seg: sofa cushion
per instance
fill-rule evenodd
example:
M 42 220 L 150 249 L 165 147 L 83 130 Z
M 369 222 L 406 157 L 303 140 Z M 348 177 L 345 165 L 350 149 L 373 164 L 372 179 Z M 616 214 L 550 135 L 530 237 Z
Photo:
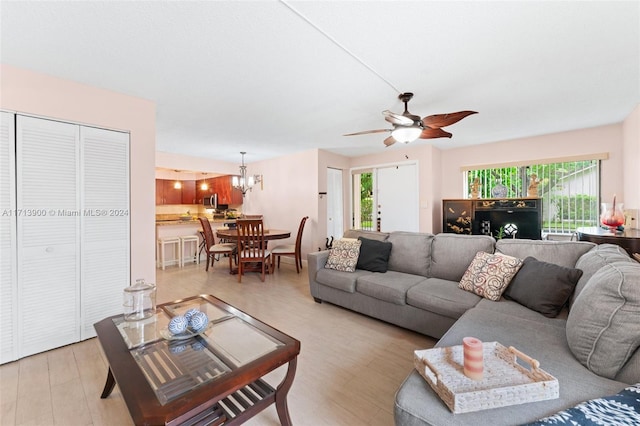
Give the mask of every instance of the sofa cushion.
M 365 230 L 350 229 L 344 232 L 344 238 L 349 238 L 358 239 L 359 237 L 363 237 L 369 239 L 380 241 L 386 241 L 390 233 Z
M 522 265 L 523 260 L 514 257 L 498 254 L 492 254 L 484 252 L 478 252 L 464 274 L 459 285 L 461 289 L 472 292 L 482 297 L 495 301 L 499 300 L 502 294 Z
M 432 234 L 409 232 L 392 232 L 386 240 L 393 244 L 388 265 L 389 270 L 427 277 L 431 258 L 431 242 L 434 236 Z
M 548 317 L 554 318 L 558 315 L 569 298 L 582 274 L 581 269 L 568 268 L 550 263 L 539 261 L 531 256 L 524 259 L 523 264 L 503 294 L 505 298 L 513 300 Z
M 555 318 L 551 319 L 514 301 L 502 298 L 498 301 L 493 301 L 482 298 L 477 304 L 474 309 L 482 309 L 514 316 L 524 319 L 528 319 L 534 321 L 545 321 L 552 320 L 551 323 L 555 323 L 564 330 L 566 326 L 566 317 L 559 316 Z
M 372 273 L 364 275 L 357 280 L 356 287 L 356 291 L 371 297 L 381 300 L 399 305 L 405 305 L 407 291 L 412 287 L 426 279 L 421 276 L 392 271 L 384 273 Z
M 358 259 L 361 241 L 347 238 L 335 241 L 330 251 L 329 256 L 325 265 L 325 268 L 332 269 L 339 271 L 350 272 L 354 272 Z
M 640 345 L 640 264 L 624 262 L 614 262 L 604 266 L 592 276 L 588 284 L 576 299 L 567 319 L 566 335 L 571 350 L 578 360 L 590 370 L 599 375 L 610 378 L 615 378 L 617 374 Z
M 333 288 L 351 293 L 354 293 L 356 289 L 356 282 L 359 277 L 370 274 L 372 273 L 370 272 L 362 270 L 357 270 L 352 273 L 339 271 L 325 268 L 321 268 L 317 272 L 315 280 L 319 283 Z
M 469 309 L 475 306 L 482 298 L 470 292 L 460 289 L 457 282 L 435 278 L 428 278 L 427 280 L 412 287 L 407 292 L 407 304 L 432 312 L 452 318 L 457 319 Z
M 468 267 L 475 256 L 477 252 L 483 251 L 489 253 L 494 253 L 495 240 L 491 236 L 477 235 L 461 235 L 446 233 L 441 233 L 436 235 L 432 243 L 431 258 L 431 267 L 429 271 L 429 277 L 439 278 L 459 282 Z
M 392 247 L 392 243 L 368 239 L 363 237 L 358 237 L 362 244 L 361 246 L 356 268 L 373 272 L 386 272 L 388 268 L 388 260 Z
M 529 256 L 531 256 L 541 261 L 547 262 L 570 268 L 576 267 L 576 263 L 581 256 L 593 248 L 595 244 L 589 242 L 555 241 L 528 240 L 526 239 L 502 239 L 497 241 L 496 246 L 496 253 L 500 253 L 523 259 Z
M 571 298 L 570 305 L 572 305 L 577 297 L 586 285 L 590 279 L 602 266 L 615 261 L 622 261 L 635 262 L 624 249 L 617 245 L 609 244 L 602 244 L 594 246 L 591 250 L 580 257 L 576 263 L 575 267 L 582 270 L 583 274 L 577 284 L 574 292 Z

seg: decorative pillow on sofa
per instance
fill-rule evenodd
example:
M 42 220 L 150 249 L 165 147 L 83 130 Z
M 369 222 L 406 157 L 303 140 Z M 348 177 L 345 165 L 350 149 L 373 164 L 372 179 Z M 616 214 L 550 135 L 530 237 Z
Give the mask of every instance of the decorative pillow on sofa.
M 523 264 L 503 294 L 505 298 L 513 300 L 552 319 L 557 316 L 571 295 L 582 274 L 581 269 L 568 268 L 550 263 L 540 261 L 530 256 L 524 259 Z
M 484 252 L 478 252 L 464 274 L 459 284 L 460 289 L 472 292 L 480 296 L 493 301 L 498 301 L 502 294 L 518 271 L 522 267 L 523 260 L 510 256 L 498 254 L 492 254 Z
M 380 241 L 359 237 L 358 240 L 361 241 L 361 245 L 359 255 L 356 266 L 356 268 L 373 272 L 386 272 L 388 268 L 388 261 L 392 246 L 392 243 Z
M 576 425 L 584 426 L 621 425 L 629 425 L 640 424 L 640 383 L 626 388 L 615 395 L 594 399 L 581 403 L 574 407 L 559 412 L 553 415 L 522 426 L 563 425 L 575 426 Z
M 566 333 L 568 345 L 577 360 L 595 374 L 608 378 L 613 380 L 629 359 L 640 346 L 640 266 L 637 262 L 615 261 L 603 267 L 593 275 L 570 309 L 566 325 Z
M 343 239 L 334 242 L 329 254 L 328 260 L 325 265 L 325 268 L 348 272 L 354 272 L 358 260 L 361 244 L 361 240 L 343 238 Z

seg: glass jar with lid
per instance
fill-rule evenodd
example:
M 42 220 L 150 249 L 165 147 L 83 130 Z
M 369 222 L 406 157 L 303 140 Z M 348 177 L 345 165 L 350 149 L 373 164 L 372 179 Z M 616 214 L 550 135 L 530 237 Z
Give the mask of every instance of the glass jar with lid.
M 135 284 L 124 289 L 123 296 L 124 319 L 127 321 L 139 321 L 150 317 L 154 315 L 156 310 L 156 285 L 151 283 L 146 283 L 144 279 L 138 279 Z

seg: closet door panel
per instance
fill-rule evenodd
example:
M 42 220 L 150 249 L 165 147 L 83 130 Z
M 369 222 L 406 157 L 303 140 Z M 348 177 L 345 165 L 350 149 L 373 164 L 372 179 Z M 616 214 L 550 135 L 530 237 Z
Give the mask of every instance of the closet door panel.
M 15 117 L 14 113 L 1 112 L 0 131 L 0 323 L 2 327 L 0 349 L 0 364 L 17 359 L 17 289 L 16 266 L 16 209 L 15 186 L 15 127 L 14 123 Z
M 93 324 L 109 316 L 122 313 L 122 292 L 130 283 L 130 243 L 129 180 L 129 134 L 125 133 L 88 127 L 81 127 L 81 180 L 82 208 L 83 212 L 81 228 L 81 315 L 82 319 L 81 340 L 95 336 Z
M 80 336 L 79 287 L 79 250 L 80 200 L 78 188 L 79 162 L 79 126 L 31 117 L 17 116 L 16 161 L 18 267 L 17 271 L 20 284 L 18 292 L 18 308 L 19 358 L 78 341 Z

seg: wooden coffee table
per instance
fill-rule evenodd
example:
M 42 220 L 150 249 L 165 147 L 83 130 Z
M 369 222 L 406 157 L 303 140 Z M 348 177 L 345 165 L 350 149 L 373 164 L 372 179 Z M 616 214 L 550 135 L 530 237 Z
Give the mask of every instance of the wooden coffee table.
M 210 295 L 201 295 L 159 305 L 155 316 L 142 321 L 126 322 L 121 314 L 107 318 L 94 325 L 109 365 L 107 379 L 101 398 L 107 398 L 117 383 L 135 424 L 146 425 L 241 424 L 274 402 L 282 425 L 291 425 L 286 398 L 294 379 L 300 342 Z M 177 339 L 167 334 L 166 327 L 173 316 L 182 314 L 193 307 L 208 314 L 210 326 L 203 334 Z M 287 374 L 275 389 L 261 378 L 269 372 L 288 363 Z

